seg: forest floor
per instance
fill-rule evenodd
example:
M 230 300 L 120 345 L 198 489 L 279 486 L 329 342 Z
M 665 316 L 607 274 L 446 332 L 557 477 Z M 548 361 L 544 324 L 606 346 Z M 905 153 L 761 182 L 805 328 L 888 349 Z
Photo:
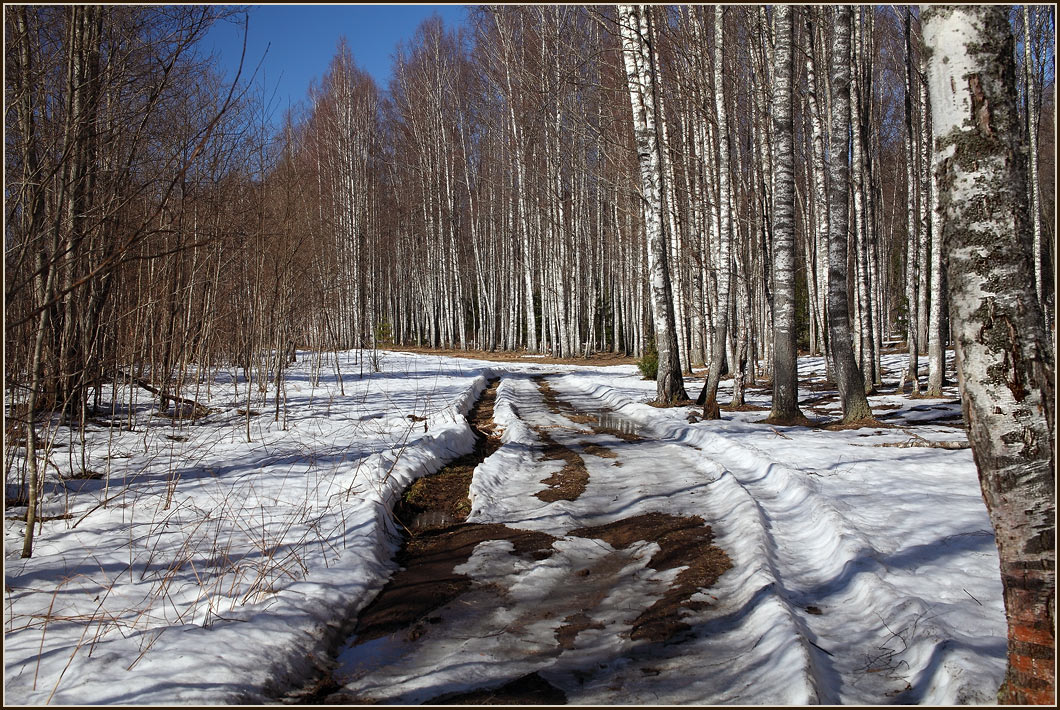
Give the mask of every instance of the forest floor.
M 339 354 L 338 370 L 303 352 L 289 376 L 286 419 L 263 405 L 252 413 L 252 441 L 247 443 L 239 378 L 213 383 L 210 416 L 191 422 L 160 417 L 148 403 L 132 411 L 133 431 L 92 427 L 83 460 L 71 437 L 54 462 L 61 475 L 49 488 L 34 559 L 20 560 L 19 507 L 8 508 L 5 524 L 5 701 L 9 704 L 175 703 L 628 704 L 991 703 L 1004 671 L 1005 628 L 996 550 L 970 453 L 967 447 L 954 387 L 938 400 L 894 392 L 904 355 L 885 355 L 885 387 L 870 399 L 880 424 L 856 429 L 834 428 L 839 405 L 818 357 L 800 360 L 800 403 L 812 426 L 767 425 L 769 386 L 751 386 L 746 407 L 724 408 L 722 421 L 698 421 L 695 407 L 655 408 L 648 403 L 655 390 L 630 364 L 578 366 L 387 352 L 378 371 L 358 379 L 356 353 Z

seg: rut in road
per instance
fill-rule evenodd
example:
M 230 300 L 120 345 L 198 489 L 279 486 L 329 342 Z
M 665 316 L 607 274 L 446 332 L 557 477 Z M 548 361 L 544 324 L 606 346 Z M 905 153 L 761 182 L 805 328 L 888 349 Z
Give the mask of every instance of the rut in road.
M 473 524 L 465 522 L 471 507 L 467 495 L 474 468 L 500 447 L 500 441 L 492 417 L 499 377 L 491 380 L 468 414 L 468 420 L 476 440 L 474 451 L 452 461 L 436 473 L 422 477 L 409 486 L 395 505 L 394 516 L 406 533 L 402 546 L 394 560 L 401 566 L 376 597 L 352 620 L 347 621 L 347 645 L 357 646 L 401 631 L 407 640 L 413 641 L 423 633 L 425 625 L 435 623 L 438 618 L 430 614 L 470 590 L 472 579 L 453 570 L 467 561 L 477 545 L 488 540 L 501 540 L 511 543 L 516 553 L 540 560 L 550 556 L 553 537 L 543 533 L 513 529 L 497 524 Z M 330 658 L 319 663 L 320 672 L 301 687 L 287 692 L 279 701 L 288 704 L 357 703 L 361 699 L 343 693 L 341 679 L 334 676 L 340 646 L 334 646 Z M 507 698 L 511 692 L 541 696 L 547 702 L 565 702 L 561 692 L 538 679 L 530 682 L 516 682 L 498 697 Z
M 549 681 L 558 673 L 583 678 L 577 669 L 588 653 L 603 653 L 616 634 L 642 644 L 679 643 L 688 626 L 682 614 L 704 608 L 705 602 L 691 600 L 697 592 L 710 587 L 731 564 L 701 517 L 653 511 L 570 530 L 527 530 L 497 522 L 465 522 L 470 508 L 468 489 L 475 467 L 501 447 L 492 413 L 499 381 L 492 381 L 468 417 L 479 441 L 475 452 L 412 484 L 395 508 L 395 516 L 410 533 L 395 560 L 401 566 L 377 597 L 361 611 L 344 646 L 335 649 L 319 677 L 280 699 L 288 703 L 358 703 L 362 702 L 512 704 L 564 704 L 567 694 Z M 540 440 L 532 448 L 537 466 L 561 460 L 564 468 L 543 479 L 532 469 L 511 472 L 538 480 L 547 487 L 535 494 L 540 504 L 595 506 L 578 502 L 590 483 L 587 465 L 579 451 L 617 466 L 621 461 L 607 443 L 617 437 L 623 445 L 635 445 L 643 439 L 614 425 L 606 411 L 593 415 L 580 412 L 553 392 L 544 378 L 534 378 L 546 408 L 577 426 L 527 423 Z M 586 507 L 586 518 L 608 512 Z M 426 685 L 423 676 L 437 676 L 440 680 Z M 520 673 L 501 671 L 508 663 Z

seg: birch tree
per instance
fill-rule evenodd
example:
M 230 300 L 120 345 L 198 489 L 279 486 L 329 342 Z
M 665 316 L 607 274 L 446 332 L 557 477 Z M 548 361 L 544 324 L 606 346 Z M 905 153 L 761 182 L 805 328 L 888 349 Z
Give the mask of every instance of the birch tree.
M 776 37 L 773 99 L 772 103 L 773 137 L 776 144 L 773 216 L 774 290 L 774 319 L 773 323 L 774 357 L 773 397 L 770 420 L 778 423 L 795 421 L 802 418 L 798 405 L 794 278 L 795 256 L 795 218 L 792 80 L 794 61 L 792 38 L 792 7 L 778 4 L 775 9 Z
M 906 146 L 907 210 L 906 279 L 907 322 L 908 366 L 899 386 L 901 390 L 906 380 L 910 381 L 912 394 L 920 394 L 918 358 L 919 352 L 919 312 L 920 294 L 919 290 L 920 278 L 918 214 L 919 196 L 919 181 L 917 167 L 917 134 L 915 130 L 915 107 L 914 92 L 916 85 L 913 74 L 912 33 L 911 8 L 906 7 L 904 25 L 906 54 L 905 93 Z
M 729 169 L 729 125 L 725 103 L 723 57 L 725 7 L 715 6 L 714 91 L 717 124 L 718 152 L 718 194 L 717 201 L 718 216 L 717 307 L 715 323 L 714 343 L 706 381 L 697 402 L 703 402 L 703 416 L 707 419 L 720 419 L 720 411 L 717 400 L 717 391 L 720 381 L 722 368 L 725 362 L 729 320 L 729 296 L 731 276 L 731 257 L 732 229 Z
M 1042 236 L 1040 212 L 1040 190 L 1039 175 L 1037 97 L 1036 76 L 1032 61 L 1031 6 L 1024 4 L 1021 14 L 1023 33 L 1023 63 L 1026 98 L 1026 129 L 1029 147 L 1029 189 L 1031 226 L 1033 237 L 1034 270 L 1036 294 L 1041 304 L 1043 298 L 1043 281 L 1041 253 L 1042 249 Z
M 815 314 L 815 329 L 820 341 L 820 352 L 827 354 L 826 334 L 827 262 L 827 241 L 829 230 L 826 163 L 826 139 L 818 97 L 822 92 L 819 87 L 815 56 L 818 50 L 819 22 L 815 21 L 825 10 L 820 7 L 807 8 L 807 33 L 809 45 L 806 52 L 807 111 L 811 125 L 812 153 L 812 185 L 814 213 L 816 217 L 813 224 L 813 251 L 816 255 L 816 268 L 812 268 L 808 259 L 808 280 L 812 280 L 813 286 L 812 293 L 816 295 L 813 310 Z
M 937 185 L 962 404 L 983 494 L 996 535 L 1008 628 L 1008 669 L 998 697 L 1005 704 L 1055 704 L 1055 413 L 1053 356 L 1035 290 L 1032 237 L 1016 107 L 1013 39 L 1004 8 L 996 6 L 930 6 L 922 10 L 937 153 Z
M 931 244 L 930 265 L 931 291 L 928 336 L 929 377 L 925 395 L 929 397 L 941 397 L 945 378 L 945 356 L 946 334 L 943 319 L 945 273 L 943 267 L 942 238 L 942 229 L 937 186 L 931 183 L 930 190 L 931 218 L 930 223 Z M 932 150 L 929 156 L 932 176 L 937 169 L 936 153 Z M 928 135 L 929 142 L 933 144 L 933 129 Z
M 841 399 L 844 425 L 872 419 L 872 413 L 866 396 L 864 380 L 852 350 L 847 281 L 849 210 L 849 132 L 851 6 L 842 6 L 835 9 L 835 41 L 832 60 L 832 105 L 829 165 L 830 169 L 830 224 L 828 254 L 829 268 L 828 301 L 829 343 L 835 378 Z
M 674 321 L 674 310 L 668 264 L 667 246 L 663 222 L 664 179 L 661 168 L 657 110 L 657 71 L 649 44 L 652 40 L 650 12 L 646 6 L 619 5 L 619 19 L 623 42 L 623 52 L 634 119 L 645 225 L 648 262 L 656 345 L 658 352 L 657 393 L 656 402 L 667 405 L 687 398 L 683 384 Z

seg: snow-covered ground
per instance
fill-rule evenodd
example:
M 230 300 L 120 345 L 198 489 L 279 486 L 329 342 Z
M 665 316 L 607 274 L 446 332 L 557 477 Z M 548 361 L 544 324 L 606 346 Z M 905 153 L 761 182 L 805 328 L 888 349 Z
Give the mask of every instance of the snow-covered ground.
M 341 620 L 366 605 L 392 572 L 396 540 L 386 511 L 410 481 L 473 449 L 474 439 L 464 417 L 489 377 L 502 376 L 495 416 L 506 444 L 475 471 L 471 520 L 554 534 L 554 556 L 536 566 L 509 554 L 504 542 L 481 543 L 461 570 L 477 581 L 505 588 L 512 604 L 552 605 L 556 614 L 519 625 L 519 635 L 487 633 L 522 613 L 517 606 L 495 609 L 489 618 L 458 619 L 468 636 L 409 654 L 384 640 L 371 646 L 374 666 L 388 661 L 389 688 L 375 694 L 369 672 L 354 683 L 367 697 L 421 702 L 428 689 L 471 690 L 537 671 L 575 703 L 992 703 L 1004 671 L 1005 633 L 997 555 L 970 451 L 881 445 L 923 440 L 964 440 L 963 429 L 925 421 L 960 414 L 953 394 L 942 400 L 872 397 L 874 408 L 893 428 L 838 431 L 758 425 L 768 411 L 724 412 L 723 422 L 688 422 L 688 408 L 658 409 L 647 405 L 655 390 L 632 366 L 581 367 L 384 353 L 380 371 L 363 375 L 353 352 L 315 375 L 313 353 L 300 353 L 288 376 L 286 417 L 274 422 L 272 402 L 252 405 L 250 443 L 245 425 L 245 382 L 215 381 L 205 401 L 216 411 L 193 423 L 154 415 L 146 395 L 134 409 L 132 431 L 90 424 L 86 452 L 61 429 L 52 456 L 42 525 L 31 560 L 20 559 L 24 507 L 5 510 L 5 704 L 211 704 L 263 698 L 306 675 L 333 639 Z M 635 646 L 621 631 L 662 593 L 678 571 L 645 568 L 655 543 L 625 547 L 618 565 L 605 542 L 566 535 L 573 529 L 652 511 L 703 517 L 733 566 L 699 596 L 709 605 L 684 617 L 692 632 L 678 645 Z M 540 461 L 538 427 L 554 427 L 576 444 L 592 437 L 543 405 L 533 374 L 546 374 L 557 395 L 586 413 L 608 409 L 637 430 L 646 443 L 614 448 L 621 462 L 585 455 L 589 484 L 577 501 L 542 502 L 541 470 L 561 463 Z M 624 592 L 587 600 L 569 581 L 571 570 L 604 567 Z M 567 649 L 556 648 L 555 631 L 574 608 L 593 621 Z M 802 378 L 821 378 L 824 363 L 810 357 L 799 362 Z M 460 654 L 473 672 L 463 677 L 446 655 Z M 768 404 L 768 397 L 751 393 L 749 403 Z M 884 357 L 897 372 L 904 357 Z M 804 401 L 826 393 L 805 390 Z

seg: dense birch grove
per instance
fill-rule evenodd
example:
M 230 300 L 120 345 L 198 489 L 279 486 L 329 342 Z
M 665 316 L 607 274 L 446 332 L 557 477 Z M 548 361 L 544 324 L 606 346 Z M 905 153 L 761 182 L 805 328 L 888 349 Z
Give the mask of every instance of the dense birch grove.
M 222 8 L 22 7 L 7 9 L 6 324 L 8 386 L 13 399 L 74 413 L 101 402 L 101 388 L 116 377 L 147 379 L 178 404 L 190 385 L 188 367 L 236 363 L 266 394 L 291 347 L 332 349 L 396 343 L 471 349 L 522 349 L 568 357 L 604 351 L 660 357 L 660 400 L 685 398 L 681 376 L 709 363 L 709 381 L 699 397 L 713 409 L 718 377 L 736 375 L 738 401 L 744 384 L 772 377 L 776 356 L 774 332 L 793 332 L 800 352 L 828 353 L 851 398 L 879 386 L 880 351 L 900 343 L 911 352 L 906 388 L 939 387 L 949 330 L 932 174 L 931 125 L 918 10 L 902 6 L 792 7 L 790 40 L 784 13 L 757 7 L 664 6 L 508 6 L 471 8 L 467 25 L 453 29 L 429 20 L 397 54 L 392 85 L 381 88 L 356 65 L 356 49 L 343 42 L 304 106 L 278 121 L 265 98 L 267 76 L 223 85 L 195 45 Z M 1016 7 L 1009 17 L 1017 42 L 1021 139 L 1029 148 L 1036 293 L 1049 315 L 1053 307 L 1053 10 Z M 931 352 L 930 373 L 920 372 L 913 354 Z
M 658 358 L 658 401 L 685 400 L 684 375 L 708 367 L 699 401 L 708 417 L 719 415 L 718 382 L 733 377 L 733 405 L 741 405 L 745 385 L 775 378 L 778 421 L 796 418 L 794 352 L 826 354 L 850 422 L 872 416 L 865 395 L 880 387 L 880 355 L 886 346 L 910 352 L 902 390 L 939 392 L 950 328 L 934 170 L 930 100 L 919 11 L 912 7 L 536 6 L 474 6 L 460 28 L 429 19 L 396 54 L 391 84 L 382 88 L 356 64 L 356 49 L 343 41 L 304 105 L 280 117 L 269 102 L 267 78 L 250 70 L 226 84 L 198 48 L 212 22 L 239 20 L 223 7 L 13 6 L 5 10 L 6 127 L 5 354 L 8 418 L 37 451 L 37 413 L 56 412 L 80 420 L 107 404 L 106 387 L 125 382 L 149 389 L 174 413 L 196 412 L 195 394 L 212 368 L 233 367 L 245 378 L 247 402 L 273 397 L 277 419 L 282 411 L 284 366 L 296 348 L 331 350 L 397 345 L 539 352 L 567 358 L 606 352 Z M 1048 6 L 1009 7 L 1021 145 L 1026 149 L 1035 296 L 1049 322 L 1054 311 L 1054 11 Z
M 1052 523 L 1053 509 L 1007 510 L 1013 464 L 1032 480 L 1018 493 L 1040 501 L 1054 462 L 1055 282 L 1055 9 L 1051 6 L 992 7 L 976 17 L 904 6 L 475 6 L 460 28 L 429 19 L 396 54 L 391 84 L 382 88 L 357 65 L 357 48 L 343 41 L 304 104 L 279 118 L 253 57 L 226 81 L 200 47 L 211 24 L 240 18 L 226 6 L 69 6 L 5 6 L 5 389 L 7 444 L 26 454 L 4 457 L 8 498 L 29 505 L 24 556 L 31 555 L 36 500 L 63 421 L 72 433 L 98 413 L 133 414 L 120 392 L 147 389 L 175 421 L 202 415 L 197 398 L 219 369 L 232 372 L 244 389 L 248 441 L 252 405 L 284 417 L 284 370 L 300 348 L 326 368 L 330 351 L 360 348 L 367 373 L 373 349 L 395 345 L 543 353 L 566 358 L 612 353 L 657 360 L 658 404 L 688 403 L 684 377 L 707 368 L 699 399 L 705 419 L 720 416 L 719 381 L 732 377 L 732 406 L 742 405 L 745 386 L 772 381 L 774 423 L 799 423 L 797 354 L 823 354 L 841 395 L 844 424 L 872 421 L 867 395 L 882 388 L 880 354 L 900 347 L 910 358 L 897 390 L 940 396 L 947 348 L 956 348 L 965 410 L 987 501 L 999 533 L 1009 609 L 1039 615 L 1056 597 L 1020 604 L 1013 579 L 1037 579 L 1053 595 L 1055 551 L 1038 538 Z M 941 64 L 942 36 L 965 21 L 994 53 L 969 85 Z M 981 228 L 1009 261 L 989 254 L 970 261 L 962 241 L 979 228 L 964 208 L 974 196 L 1015 222 Z M 987 198 L 958 190 L 975 162 L 1007 166 Z M 1010 698 L 1051 698 L 1039 674 L 1009 672 Z M 973 117 L 939 106 L 951 100 Z M 957 135 L 975 123 L 979 139 Z
M 428 22 L 398 56 L 393 83 L 385 93 L 352 73 L 342 49 L 295 130 L 290 160 L 325 175 L 312 212 L 312 228 L 355 259 L 338 274 L 353 295 L 323 310 L 334 327 L 323 331 L 330 347 L 388 342 L 471 349 L 523 349 L 563 356 L 609 351 L 638 355 L 657 350 L 662 380 L 710 363 L 712 377 L 739 373 L 740 384 L 770 377 L 774 369 L 774 328 L 777 270 L 775 197 L 781 144 L 771 114 L 777 86 L 777 42 L 774 13 L 768 8 L 567 7 L 475 8 L 466 27 L 454 29 Z M 905 389 L 939 386 L 949 331 L 931 181 L 931 129 L 919 16 L 915 7 L 852 7 L 850 39 L 837 57 L 839 24 L 829 8 L 794 8 L 791 143 L 794 243 L 791 280 L 797 348 L 832 355 L 833 326 L 850 334 L 852 357 L 861 375 L 850 391 L 879 387 L 879 353 L 899 342 L 912 353 L 935 355 L 928 373 L 911 354 Z M 1033 113 L 1051 100 L 1050 80 L 1033 66 L 1051 51 L 1040 41 L 1014 58 L 1025 67 L 1025 102 L 1042 160 L 1050 161 L 1051 128 Z M 1050 199 L 1038 200 L 1041 303 L 1052 308 Z M 326 139 L 332 104 L 354 94 L 375 107 L 349 112 L 343 138 Z M 1032 26 L 1048 35 L 1049 10 L 1031 8 Z M 1036 194 L 1053 193 L 1049 173 L 1038 170 Z M 684 388 L 677 381 L 660 386 L 661 400 Z M 848 96 L 845 116 L 836 116 L 836 94 Z M 836 131 L 845 131 L 848 159 L 832 164 L 845 141 Z M 846 69 L 845 91 L 836 91 L 836 72 Z M 848 211 L 847 223 L 832 225 L 832 213 Z M 848 185 L 838 186 L 833 171 L 846 169 Z M 1012 26 L 1023 31 L 1018 8 Z M 364 144 L 347 145 L 351 132 Z M 717 390 L 711 381 L 701 399 Z

